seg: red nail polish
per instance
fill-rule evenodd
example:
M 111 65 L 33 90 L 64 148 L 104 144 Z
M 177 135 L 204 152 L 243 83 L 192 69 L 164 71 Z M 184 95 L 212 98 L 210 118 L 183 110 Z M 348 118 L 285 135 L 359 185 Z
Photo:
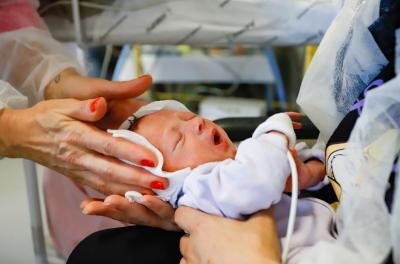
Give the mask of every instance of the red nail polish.
M 154 162 L 150 160 L 144 159 L 145 160 L 141 160 L 140 164 L 143 166 L 151 167 L 155 167 L 155 163 Z
M 165 187 L 163 183 L 158 181 L 152 181 L 150 185 L 151 188 L 156 189 L 165 190 Z
M 90 110 L 91 112 L 95 112 L 96 108 L 96 105 L 97 103 L 100 99 L 100 97 L 95 99 L 91 102 L 90 106 Z

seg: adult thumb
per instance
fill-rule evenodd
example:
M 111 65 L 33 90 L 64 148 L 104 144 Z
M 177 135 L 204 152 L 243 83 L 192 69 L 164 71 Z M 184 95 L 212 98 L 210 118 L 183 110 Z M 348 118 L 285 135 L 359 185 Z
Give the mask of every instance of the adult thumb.
M 127 81 L 110 81 L 102 79 L 96 78 L 79 78 L 80 82 L 79 85 L 74 85 L 75 89 L 81 89 L 78 91 L 69 91 L 71 98 L 84 99 L 100 97 L 103 97 L 108 100 L 120 100 L 125 99 L 134 98 L 142 94 L 150 87 L 152 83 L 152 79 L 151 75 L 144 75 L 135 79 Z
M 101 81 L 106 82 L 103 87 L 99 87 L 99 96 L 102 96 L 109 100 L 125 99 L 130 98 L 134 98 L 144 93 L 147 89 L 151 87 L 152 83 L 152 76 L 148 74 L 139 76 L 139 77 L 135 79 L 127 81 L 116 82 L 103 80 Z
M 81 120 L 79 121 L 93 122 L 97 121 L 104 117 L 104 116 L 107 111 L 107 104 L 106 100 L 102 97 L 98 97 L 98 98 L 87 100 L 82 101 L 74 99 L 65 99 L 57 100 L 57 112 L 64 114 L 74 119 Z

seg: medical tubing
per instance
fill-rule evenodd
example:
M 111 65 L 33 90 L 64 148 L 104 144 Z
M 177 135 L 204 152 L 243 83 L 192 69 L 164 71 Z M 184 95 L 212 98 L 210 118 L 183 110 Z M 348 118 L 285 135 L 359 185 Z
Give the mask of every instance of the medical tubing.
M 287 156 L 291 170 L 292 184 L 291 203 L 289 216 L 287 229 L 286 236 L 283 248 L 283 252 L 281 257 L 282 261 L 282 263 L 286 263 L 289 249 L 289 246 L 292 234 L 293 234 L 296 216 L 297 209 L 298 193 L 298 175 L 295 161 L 290 151 L 288 151 Z

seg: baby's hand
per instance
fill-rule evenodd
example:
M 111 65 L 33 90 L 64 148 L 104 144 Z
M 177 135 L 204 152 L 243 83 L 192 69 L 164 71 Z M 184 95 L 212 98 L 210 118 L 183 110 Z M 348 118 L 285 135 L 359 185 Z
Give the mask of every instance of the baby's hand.
M 302 129 L 302 123 L 294 121 L 293 120 L 294 119 L 300 118 L 301 116 L 301 114 L 297 112 L 286 112 L 286 113 L 292 120 L 293 127 L 295 129 Z
M 253 138 L 257 137 L 263 134 L 272 132 L 284 134 L 286 138 L 288 141 L 290 147 L 294 147 L 296 140 L 296 136 L 293 129 L 293 122 L 288 115 L 289 114 L 283 113 L 279 113 L 271 116 L 263 123 L 257 127 L 253 134 Z
M 292 148 L 291 152 L 296 164 L 298 175 L 298 183 L 299 191 L 313 186 L 318 183 L 324 178 L 325 174 L 325 167 L 323 163 L 318 160 L 311 160 L 304 163 L 298 155 L 296 150 Z M 291 192 L 292 188 L 292 180 L 291 175 L 287 180 L 284 192 Z
M 80 204 L 84 214 L 91 215 L 97 215 L 111 218 L 123 222 L 132 224 L 149 226 L 161 228 L 167 230 L 180 230 L 174 221 L 174 209 L 167 203 L 152 195 L 145 195 L 143 196 L 140 204 L 130 202 L 124 197 L 117 195 L 111 195 L 103 200 L 90 198 L 85 200 Z

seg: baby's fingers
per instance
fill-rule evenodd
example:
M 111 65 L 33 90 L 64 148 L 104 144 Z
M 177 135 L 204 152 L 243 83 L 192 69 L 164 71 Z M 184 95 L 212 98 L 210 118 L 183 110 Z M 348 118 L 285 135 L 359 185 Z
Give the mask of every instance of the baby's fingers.
M 293 128 L 296 129 L 302 129 L 303 126 L 302 125 L 300 122 L 293 122 L 292 125 L 293 123 Z
M 301 114 L 297 112 L 286 112 L 287 115 L 292 119 L 296 119 L 301 117 Z M 302 128 L 302 124 L 299 122 L 294 122 L 293 120 L 293 128 L 296 129 L 300 129 Z
M 301 116 L 301 114 L 297 112 L 286 112 L 286 113 L 290 118 L 294 118 L 294 119 L 302 117 Z

